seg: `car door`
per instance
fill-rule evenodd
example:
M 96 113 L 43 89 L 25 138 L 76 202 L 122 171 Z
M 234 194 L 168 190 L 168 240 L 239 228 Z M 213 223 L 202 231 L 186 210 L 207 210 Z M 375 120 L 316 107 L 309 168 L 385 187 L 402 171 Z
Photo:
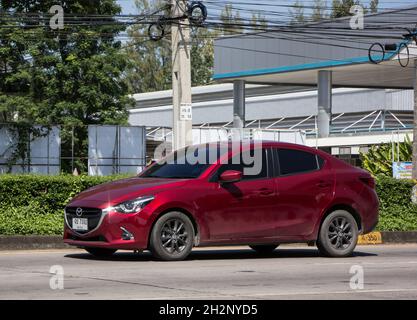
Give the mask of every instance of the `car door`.
M 314 227 L 321 215 L 322 211 L 331 201 L 333 197 L 334 183 L 334 176 L 329 168 L 330 164 L 326 163 L 322 158 L 313 153 L 302 150 L 279 148 L 281 149 L 274 149 L 274 155 L 275 163 L 278 164 L 279 175 L 274 179 L 276 186 L 276 195 L 277 211 L 279 212 L 277 224 L 277 236 L 304 236 L 309 235 L 313 232 Z
M 206 204 L 206 208 L 211 208 L 204 213 L 206 222 L 209 228 L 210 235 L 210 239 L 243 239 L 267 237 L 275 237 L 274 221 L 275 191 L 274 181 L 269 178 L 270 167 L 268 169 L 268 150 L 262 149 L 262 168 L 258 175 L 250 175 L 244 174 L 242 180 L 238 182 L 225 184 L 219 183 L 219 178 L 222 173 L 228 170 L 237 170 L 242 172 L 246 166 L 242 164 L 231 164 L 229 159 L 229 164 L 224 164 L 219 167 L 210 180 L 214 189 L 212 195 L 205 199 Z

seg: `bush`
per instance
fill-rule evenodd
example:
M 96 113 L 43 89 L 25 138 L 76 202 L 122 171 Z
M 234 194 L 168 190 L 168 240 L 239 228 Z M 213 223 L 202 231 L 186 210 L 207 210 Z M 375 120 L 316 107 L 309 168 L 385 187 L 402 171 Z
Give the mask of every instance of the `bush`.
M 76 177 L 69 175 L 52 176 L 30 175 L 0 175 L 0 234 L 11 235 L 27 235 L 31 234 L 44 235 L 62 234 L 63 228 L 63 210 L 66 204 L 78 193 L 93 186 L 127 177 L 128 176 L 116 176 L 100 177 L 82 176 Z
M 412 142 L 408 135 L 407 135 L 403 143 L 396 144 L 394 148 L 392 144 L 388 143 L 377 145 L 372 146 L 367 153 L 362 153 L 361 155 L 363 168 L 370 172 L 373 176 L 382 175 L 388 177 L 392 177 L 392 166 L 394 161 L 408 161 L 412 161 Z
M 42 213 L 44 209 L 35 203 L 30 205 L 21 207 L 5 206 L 0 206 L 0 234 L 5 235 L 57 235 L 62 234 L 64 223 L 63 212 L 49 213 Z
M 0 175 L 0 234 L 9 235 L 27 235 L 31 234 L 44 235 L 58 235 L 63 233 L 63 209 L 70 199 L 80 192 L 95 185 L 120 179 L 127 176 L 94 177 L 86 176 L 75 177 L 70 175 L 52 176 L 25 175 Z M 377 179 L 377 191 L 380 201 L 380 222 L 377 229 L 381 231 L 406 231 L 417 230 L 417 206 L 411 203 L 411 193 L 414 185 L 414 181 L 398 180 L 380 175 Z
M 399 180 L 384 176 L 379 176 L 376 178 L 377 186 L 377 191 L 380 202 L 380 220 L 377 229 L 381 231 L 413 231 L 417 230 L 417 206 L 411 202 L 412 189 L 416 182 L 409 180 Z

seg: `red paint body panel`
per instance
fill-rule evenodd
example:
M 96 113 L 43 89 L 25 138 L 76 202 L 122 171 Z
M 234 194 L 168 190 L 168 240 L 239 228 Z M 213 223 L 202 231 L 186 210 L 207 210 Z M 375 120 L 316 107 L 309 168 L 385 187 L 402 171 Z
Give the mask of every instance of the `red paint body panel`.
M 210 179 L 221 165 L 217 164 L 210 165 L 198 178 L 192 179 L 132 178 L 96 186 L 79 194 L 68 204 L 67 208 L 95 208 L 104 210 L 125 201 L 144 196 L 155 196 L 153 200 L 138 213 L 130 214 L 119 213 L 114 210 L 105 211 L 95 229 L 83 234 L 75 231 L 65 222 L 64 241 L 68 244 L 81 247 L 99 247 L 130 250 L 147 249 L 150 232 L 155 221 L 163 214 L 169 211 L 182 211 L 192 219 L 197 230 L 198 245 L 282 243 L 287 242 L 302 242 L 316 240 L 322 219 L 332 208 L 343 207 L 353 212 L 359 220 L 362 232 L 370 232 L 375 226 L 378 220 L 378 199 L 374 189 L 359 179 L 360 176 L 370 176 L 365 171 L 348 165 L 321 151 L 298 145 L 270 142 L 263 142 L 263 148 L 280 148 L 301 150 L 316 154 L 323 159 L 324 163 L 320 170 L 288 176 L 270 176 L 262 179 L 246 180 L 225 184 Z M 122 228 L 126 229 L 134 236 L 134 240 L 122 240 Z

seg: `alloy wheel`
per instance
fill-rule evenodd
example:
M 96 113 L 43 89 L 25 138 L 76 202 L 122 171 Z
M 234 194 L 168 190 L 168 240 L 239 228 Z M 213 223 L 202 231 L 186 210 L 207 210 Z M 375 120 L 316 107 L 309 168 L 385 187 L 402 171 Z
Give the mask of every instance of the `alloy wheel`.
M 335 217 L 329 225 L 327 235 L 330 243 L 332 247 L 338 250 L 344 250 L 350 247 L 352 243 L 353 239 L 352 226 L 350 222 L 346 218 L 342 217 Z
M 183 252 L 186 248 L 188 244 L 189 240 L 189 235 L 186 230 L 184 222 L 179 219 L 171 219 L 166 221 L 161 230 L 161 243 L 163 248 L 170 254 L 177 254 Z

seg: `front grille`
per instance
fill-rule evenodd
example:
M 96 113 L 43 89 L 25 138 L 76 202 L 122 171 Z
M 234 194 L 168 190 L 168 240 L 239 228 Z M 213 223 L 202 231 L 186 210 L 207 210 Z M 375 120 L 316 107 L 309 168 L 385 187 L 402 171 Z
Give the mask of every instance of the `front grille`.
M 81 207 L 82 211 L 82 212 L 81 216 L 77 216 L 76 212 L 79 207 L 66 207 L 65 211 L 67 222 L 70 228 L 72 228 L 72 219 L 75 218 L 87 218 L 88 220 L 88 231 L 76 231 L 77 233 L 82 234 L 90 232 L 90 231 L 95 229 L 98 225 L 100 221 L 102 215 L 102 211 L 101 209 L 93 208 Z
M 101 209 L 93 208 L 81 207 L 82 211 L 82 216 L 85 217 L 101 215 L 102 211 Z M 76 215 L 76 210 L 80 207 L 66 207 L 66 209 L 65 210 L 67 214 L 71 214 Z
M 70 238 L 69 239 L 76 241 L 93 242 L 107 242 L 107 240 L 104 236 L 88 237 L 84 238 L 72 235 L 68 237 Z

